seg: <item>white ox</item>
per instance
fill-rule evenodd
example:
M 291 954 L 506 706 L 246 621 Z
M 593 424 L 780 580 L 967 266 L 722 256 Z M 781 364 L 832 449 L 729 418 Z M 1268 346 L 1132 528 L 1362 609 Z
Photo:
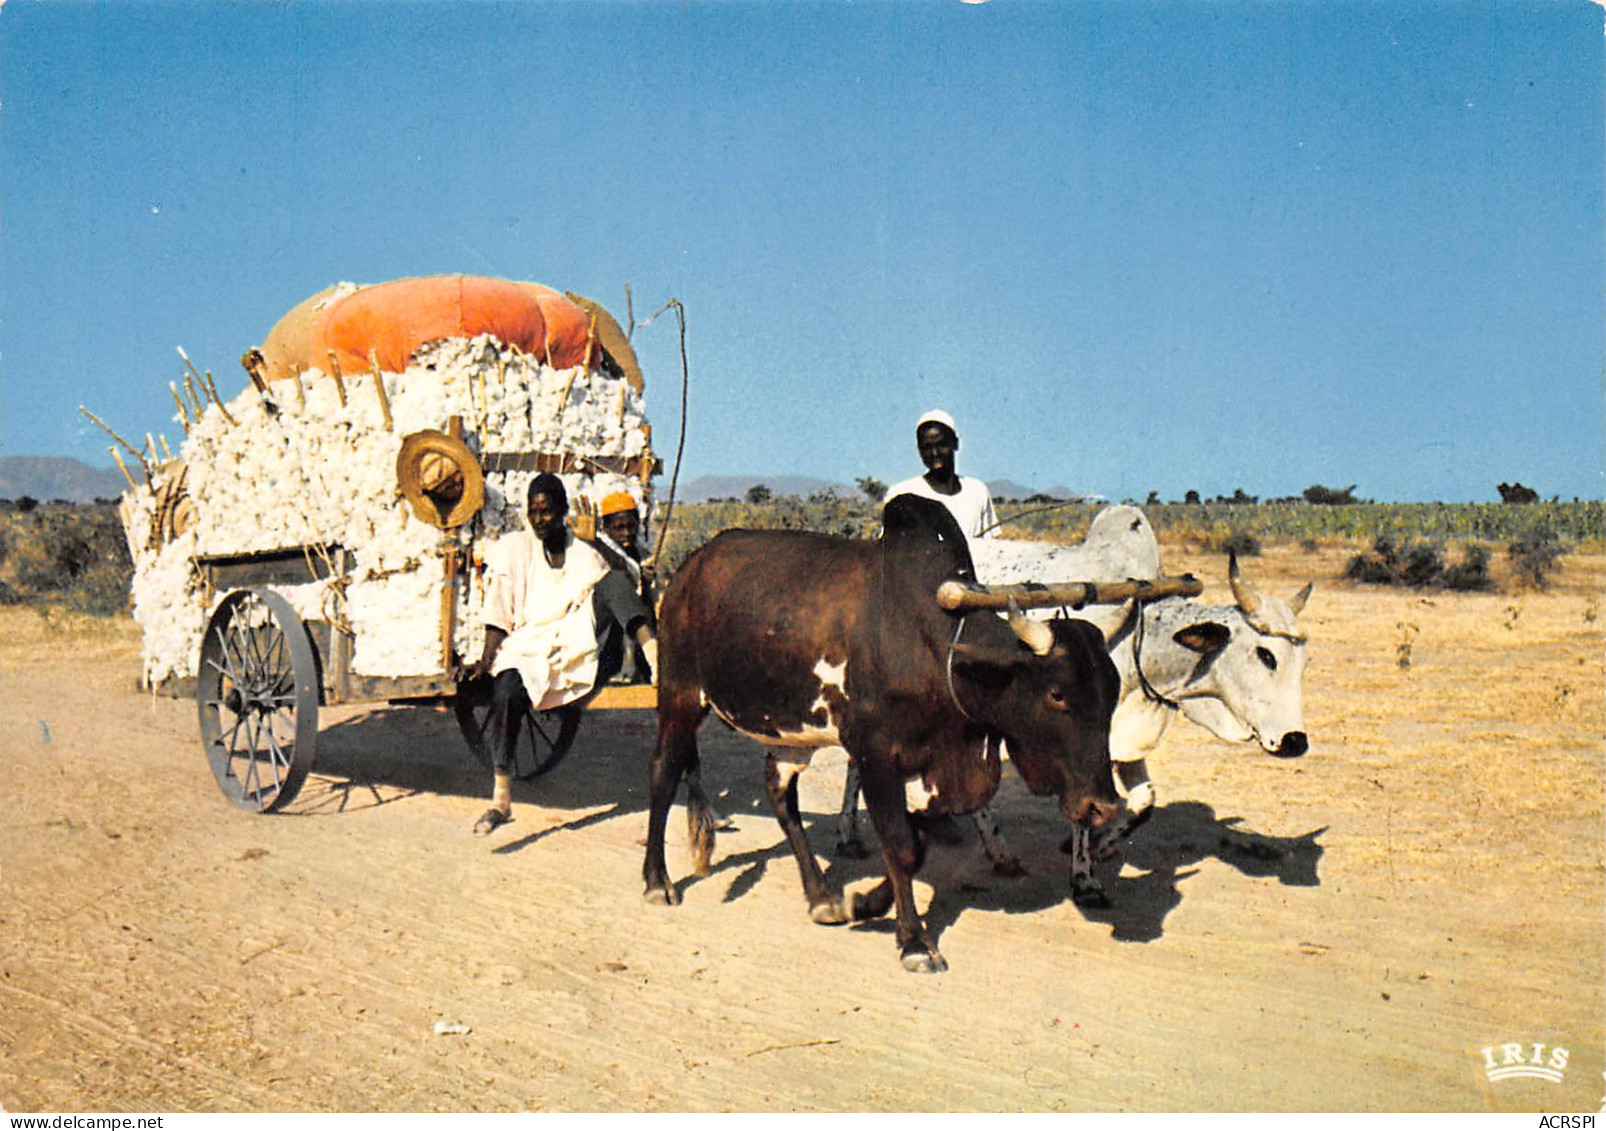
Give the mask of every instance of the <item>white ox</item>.
M 1256 743 L 1269 754 L 1297 758 L 1309 749 L 1302 713 L 1302 683 L 1307 660 L 1306 638 L 1295 621 L 1314 587 L 1309 584 L 1287 601 L 1258 592 L 1241 577 L 1235 558 L 1229 560 L 1229 580 L 1235 603 L 1229 607 L 1175 597 L 1142 605 L 1090 606 L 1069 614 L 1096 623 L 1103 633 L 1122 680 L 1109 743 L 1130 814 L 1121 831 L 1129 831 L 1150 814 L 1155 798 L 1145 759 L 1178 711 L 1229 743 Z M 1073 546 L 981 539 L 971 543 L 978 579 L 988 585 L 1077 581 L 1113 581 L 1160 576 L 1159 550 L 1151 524 L 1138 508 L 1116 505 L 1097 514 L 1083 543 Z M 973 816 L 984 847 L 996 871 L 1018 875 L 1021 864 L 1003 840 L 995 814 L 986 808 Z M 1092 850 L 1080 826 L 1069 845 L 1073 858 L 1073 894 L 1079 902 L 1101 903 L 1103 896 L 1091 874 Z M 845 856 L 864 853 L 857 836 L 857 772 L 850 764 L 836 850 Z M 1033 615 L 1059 615 L 1050 608 Z

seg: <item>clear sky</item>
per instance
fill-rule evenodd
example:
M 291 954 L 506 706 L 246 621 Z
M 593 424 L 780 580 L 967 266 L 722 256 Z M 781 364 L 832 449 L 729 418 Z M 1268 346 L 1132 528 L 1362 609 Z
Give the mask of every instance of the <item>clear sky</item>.
M 1294 494 L 1317 482 L 1381 500 L 1490 500 L 1505 479 L 1564 497 L 1604 497 L 1602 377 L 1606 350 L 1603 8 L 1583 0 L 1337 3 L 1123 2 L 591 3 L 53 3 L 10 0 L 0 7 L 0 454 L 70 455 L 108 466 L 105 437 L 76 413 L 83 402 L 127 435 L 180 434 L 168 393 L 180 344 L 231 393 L 245 383 L 237 360 L 295 302 L 333 283 L 459 272 L 536 280 L 622 307 L 630 283 L 638 320 L 675 296 L 687 306 L 691 396 L 684 476 L 758 473 L 894 479 L 918 472 L 912 422 L 927 407 L 945 407 L 960 423 L 962 473 L 1110 495 Z M 678 415 L 679 337 L 668 316 L 637 331 L 658 449 L 672 456 Z

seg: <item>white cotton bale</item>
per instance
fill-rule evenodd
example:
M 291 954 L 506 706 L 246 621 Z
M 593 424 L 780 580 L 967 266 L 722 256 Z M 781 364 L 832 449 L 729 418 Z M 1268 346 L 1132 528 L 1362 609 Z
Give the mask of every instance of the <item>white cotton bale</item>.
M 591 370 L 555 370 L 484 336 L 433 343 L 418 352 L 405 372 L 382 374 L 392 422 L 388 430 L 371 371 L 345 375 L 343 405 L 335 378 L 316 369 L 270 386 L 271 409 L 251 386 L 226 404 L 232 425 L 216 405 L 208 405 L 193 423 L 181 449 L 196 522 L 186 534 L 158 548 L 148 547 L 148 530 L 157 517 L 157 499 L 143 486 L 131 492 L 129 531 L 145 542 L 134 547 L 134 608 L 143 633 L 142 662 L 149 681 L 194 675 L 204 623 L 224 594 L 205 595 L 195 559 L 298 550 L 301 546 L 340 546 L 351 554 L 352 565 L 342 604 L 327 581 L 277 587 L 305 620 L 344 614 L 354 633 L 353 672 L 379 677 L 440 674 L 439 613 L 443 547 L 453 538 L 417 519 L 398 492 L 394 464 L 404 436 L 425 429 L 445 430 L 452 416 L 462 417 L 465 441 L 483 460 L 494 453 L 577 453 L 600 458 L 635 458 L 646 452 L 644 403 L 622 381 Z M 485 541 L 521 527 L 530 470 L 487 473 L 484 506 L 473 526 L 457 533 L 458 542 Z M 472 573 L 472 554 L 464 554 L 454 639 L 459 655 L 477 655 L 483 636 L 480 587 Z M 643 499 L 641 482 L 613 472 L 563 474 L 572 502 L 584 494 L 594 503 L 618 489 Z

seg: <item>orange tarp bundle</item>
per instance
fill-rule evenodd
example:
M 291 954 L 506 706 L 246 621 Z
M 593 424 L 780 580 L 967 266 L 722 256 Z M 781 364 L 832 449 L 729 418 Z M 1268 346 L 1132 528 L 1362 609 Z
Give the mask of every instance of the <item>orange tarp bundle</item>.
M 416 349 L 435 340 L 490 334 L 560 369 L 589 363 L 588 348 L 595 348 L 589 334 L 590 320 L 581 309 L 556 292 L 535 284 L 469 276 L 441 276 L 405 279 L 364 288 L 329 306 L 313 324 L 308 357 L 312 367 L 328 370 L 330 352 L 345 374 L 369 370 L 371 353 L 385 372 L 403 372 Z
M 320 307 L 335 290 L 332 286 L 321 291 L 293 307 L 270 331 L 260 348 L 264 358 L 265 368 L 263 375 L 268 381 L 291 378 L 310 367 L 310 347 L 314 325 L 325 312 Z

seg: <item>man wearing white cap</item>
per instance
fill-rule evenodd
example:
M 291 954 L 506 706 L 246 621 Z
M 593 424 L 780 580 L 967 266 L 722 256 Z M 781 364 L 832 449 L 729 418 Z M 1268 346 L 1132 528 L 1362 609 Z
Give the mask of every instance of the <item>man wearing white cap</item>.
M 959 476 L 956 471 L 956 457 L 959 441 L 953 418 L 943 410 L 932 410 L 920 417 L 916 426 L 917 448 L 926 473 L 892 485 L 886 495 L 887 501 L 904 493 L 941 501 L 953 515 L 962 531 L 970 538 L 993 536 L 997 520 L 987 486 L 979 479 Z

